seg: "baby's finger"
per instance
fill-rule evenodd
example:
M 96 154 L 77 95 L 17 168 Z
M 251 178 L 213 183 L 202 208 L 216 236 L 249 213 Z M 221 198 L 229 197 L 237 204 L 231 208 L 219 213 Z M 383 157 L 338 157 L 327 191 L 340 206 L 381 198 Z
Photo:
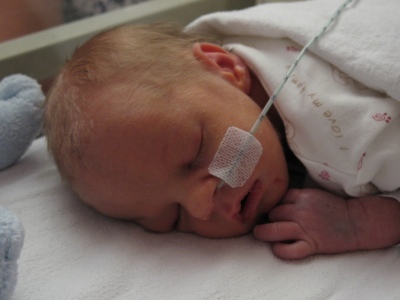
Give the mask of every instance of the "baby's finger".
M 283 204 L 277 206 L 270 211 L 268 215 L 268 219 L 272 222 L 292 221 L 297 212 L 297 210 L 294 205 L 288 204 Z
M 302 229 L 297 223 L 291 222 L 276 222 L 272 223 L 269 223 L 256 226 L 253 230 L 253 234 L 257 239 L 268 242 L 274 242 L 291 241 L 299 239 L 302 233 Z
M 277 256 L 283 259 L 299 259 L 311 255 L 315 253 L 315 251 L 311 245 L 305 241 L 303 240 L 299 240 L 292 243 L 274 243 L 272 246 L 272 250 L 276 256 Z

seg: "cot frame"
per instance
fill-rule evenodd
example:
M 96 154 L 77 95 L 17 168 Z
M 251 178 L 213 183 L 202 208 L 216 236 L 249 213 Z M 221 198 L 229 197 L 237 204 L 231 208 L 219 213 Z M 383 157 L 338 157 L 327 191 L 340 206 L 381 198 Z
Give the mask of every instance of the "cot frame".
M 217 11 L 240 9 L 254 5 L 256 0 L 151 0 L 128 7 L 109 12 L 103 14 L 62 25 L 8 41 L 0 43 L 0 79 L 11 74 L 21 73 L 32 77 L 40 81 L 50 78 L 56 74 L 60 67 L 77 47 L 95 34 L 110 28 L 129 23 L 147 23 L 166 20 L 176 21 L 184 25 L 201 15 Z

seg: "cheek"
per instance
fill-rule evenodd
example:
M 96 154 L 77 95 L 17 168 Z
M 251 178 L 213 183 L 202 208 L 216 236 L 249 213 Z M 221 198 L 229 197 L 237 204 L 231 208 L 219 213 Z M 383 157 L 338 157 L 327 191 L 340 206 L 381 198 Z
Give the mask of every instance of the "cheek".
M 277 132 L 272 124 L 268 119 L 264 119 L 261 126 L 259 128 L 255 135 L 260 141 L 261 142 L 266 153 L 270 153 L 271 155 L 282 154 L 283 154 L 283 150 L 282 149 L 280 140 Z
M 288 178 L 286 161 L 282 146 L 278 136 L 275 130 L 268 121 L 261 129 L 257 136 L 263 147 L 263 150 L 261 158 L 256 170 L 266 175 L 270 181 L 278 180 L 275 182 L 278 184 L 281 180 L 284 185 Z
M 146 210 L 142 213 L 143 217 L 138 218 L 134 218 L 134 222 L 146 229 L 150 231 L 162 233 L 170 232 L 174 229 L 173 227 L 175 223 L 178 213 L 176 206 L 171 206 L 161 210 L 157 210 L 157 212 L 151 212 L 150 210 Z
M 264 182 L 265 192 L 263 199 L 264 199 L 261 208 L 263 212 L 267 212 L 273 207 L 278 204 L 284 195 L 287 190 L 288 186 L 289 179 L 287 167 L 285 157 L 280 144 L 277 144 L 274 150 L 268 149 L 265 152 L 263 157 L 259 166 L 259 172 L 262 181 Z

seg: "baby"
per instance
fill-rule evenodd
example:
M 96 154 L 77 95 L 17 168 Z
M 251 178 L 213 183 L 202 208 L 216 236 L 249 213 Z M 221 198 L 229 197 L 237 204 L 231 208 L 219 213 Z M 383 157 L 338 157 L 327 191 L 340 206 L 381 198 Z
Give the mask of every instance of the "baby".
M 256 238 L 271 243 L 273 251 L 279 258 L 296 259 L 319 253 L 334 253 L 388 247 L 400 243 L 400 203 L 392 196 L 362 195 L 358 197 L 349 197 L 334 189 L 289 189 L 290 176 L 287 160 L 295 160 L 286 143 L 296 154 L 298 147 L 291 138 L 290 123 L 283 112 L 284 107 L 273 107 L 255 134 L 263 149 L 260 159 L 249 179 L 240 187 L 233 188 L 226 184 L 218 188 L 220 178 L 210 174 L 208 168 L 228 128 L 232 126 L 249 132 L 271 92 L 256 67 L 235 52 L 169 25 L 131 25 L 121 27 L 99 34 L 77 49 L 58 75 L 48 97 L 45 110 L 45 125 L 49 148 L 62 176 L 81 199 L 90 206 L 107 216 L 133 221 L 151 231 L 168 232 L 174 229 L 212 238 L 222 238 L 246 234 L 252 230 Z

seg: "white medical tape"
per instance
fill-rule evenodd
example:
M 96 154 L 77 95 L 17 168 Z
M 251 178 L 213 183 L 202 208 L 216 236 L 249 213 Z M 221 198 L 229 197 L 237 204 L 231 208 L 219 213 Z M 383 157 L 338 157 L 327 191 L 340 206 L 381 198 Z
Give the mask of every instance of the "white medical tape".
M 229 127 L 208 169 L 210 174 L 219 178 L 225 183 L 234 188 L 243 186 L 253 172 L 262 154 L 262 147 L 259 141 L 250 133 L 235 127 Z

